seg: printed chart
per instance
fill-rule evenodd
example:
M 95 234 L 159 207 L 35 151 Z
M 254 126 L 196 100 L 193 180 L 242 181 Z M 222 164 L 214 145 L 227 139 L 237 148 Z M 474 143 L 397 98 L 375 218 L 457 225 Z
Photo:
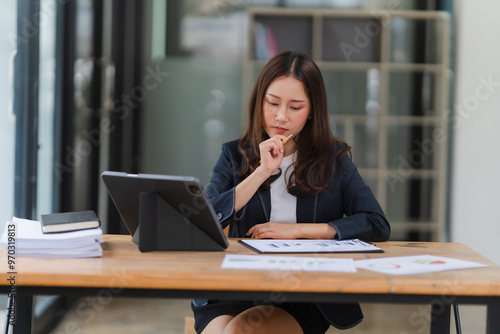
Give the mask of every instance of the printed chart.
M 239 242 L 259 253 L 345 253 L 368 252 L 382 252 L 382 249 L 370 243 L 362 241 L 358 239 L 340 240 L 325 240 L 319 239 L 291 240 L 269 239 L 244 239 Z
M 365 269 L 393 275 L 400 275 L 415 274 L 451 270 L 477 268 L 486 267 L 486 265 L 474 262 L 457 259 L 427 255 L 422 255 L 420 256 L 396 257 L 380 258 L 354 261 L 356 268 L 361 269 Z

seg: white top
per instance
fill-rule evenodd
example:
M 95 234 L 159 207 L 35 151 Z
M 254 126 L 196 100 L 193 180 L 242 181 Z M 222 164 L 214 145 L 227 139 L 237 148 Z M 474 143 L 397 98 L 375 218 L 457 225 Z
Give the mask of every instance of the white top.
M 287 192 L 285 181 L 288 181 L 290 175 L 293 170 L 293 167 L 287 168 L 292 165 L 292 164 L 295 159 L 295 154 L 283 158 L 282 162 L 279 168 L 281 169 L 282 173 L 279 178 L 274 181 L 271 185 L 270 193 L 271 201 L 271 208 L 270 221 L 280 223 L 297 223 L 296 214 L 297 198 Z

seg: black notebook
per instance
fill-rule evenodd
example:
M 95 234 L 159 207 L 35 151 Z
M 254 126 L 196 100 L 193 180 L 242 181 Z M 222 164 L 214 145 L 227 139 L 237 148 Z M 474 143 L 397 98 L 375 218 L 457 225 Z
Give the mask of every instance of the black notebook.
M 100 226 L 100 222 L 95 212 L 91 210 L 83 211 L 61 213 L 45 214 L 41 216 L 41 221 L 42 229 L 43 233 L 63 232 L 95 228 Z

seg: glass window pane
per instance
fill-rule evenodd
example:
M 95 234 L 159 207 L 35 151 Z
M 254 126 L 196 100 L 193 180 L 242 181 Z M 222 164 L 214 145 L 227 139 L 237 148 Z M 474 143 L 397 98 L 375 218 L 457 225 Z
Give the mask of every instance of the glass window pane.
M 261 72 L 264 67 L 264 65 L 258 66 L 260 65 L 257 65 L 253 67 L 253 75 L 252 88 L 253 86 L 257 80 Z M 252 92 L 248 92 L 248 95 L 252 94 L 250 93 Z
M 380 61 L 381 39 L 381 24 L 377 19 L 357 18 L 323 18 L 323 36 L 328 36 L 322 42 L 322 60 L 326 61 L 355 62 L 376 62 Z
M 357 166 L 361 168 L 377 168 L 378 164 L 378 135 L 379 131 L 378 126 L 378 120 L 375 118 L 368 118 L 364 124 L 356 124 L 354 131 L 354 141 L 351 145 L 353 150 L 353 157 Z
M 336 122 L 335 120 L 331 119 L 330 120 L 330 128 L 334 136 L 343 141 L 346 141 L 345 125 L 344 124 L 340 122 Z
M 257 59 L 263 59 L 268 60 L 276 51 L 279 52 L 287 50 L 294 50 L 312 56 L 312 40 L 310 37 L 312 33 L 312 18 L 308 17 L 294 16 L 257 16 L 255 18 L 256 24 L 253 38 L 255 39 L 254 50 L 254 57 Z M 275 41 L 277 50 L 273 50 L 272 54 L 268 53 L 270 39 Z
M 378 70 L 373 69 L 366 71 L 335 71 L 323 70 L 322 73 L 326 88 L 329 114 L 334 115 L 370 115 L 377 114 L 379 109 L 378 100 Z
M 408 222 L 431 221 L 435 219 L 433 212 L 435 212 L 434 206 L 436 202 L 434 196 L 436 193 L 434 187 L 437 183 L 431 179 L 424 179 L 404 178 L 402 179 L 390 179 L 386 182 L 387 188 L 387 203 L 386 214 L 389 221 L 400 222 Z M 398 177 L 402 177 L 400 174 Z
M 435 128 L 434 126 L 411 125 L 390 125 L 388 129 L 388 145 L 387 164 L 390 169 L 408 170 L 427 169 L 431 169 L 435 168 L 435 162 L 434 155 L 436 143 L 430 139 Z
M 434 116 L 437 114 L 436 107 L 436 99 L 435 95 L 436 89 L 436 76 L 432 73 L 414 72 L 410 73 L 406 72 L 391 72 L 389 80 L 389 114 L 400 116 Z
M 439 47 L 436 39 L 439 35 L 438 30 L 438 24 L 433 20 L 423 20 L 407 19 L 394 17 L 391 21 L 391 35 L 390 58 L 391 62 L 402 63 L 436 63 L 438 58 L 439 51 L 437 47 Z
M 40 39 L 39 96 L 39 137 L 37 193 L 37 211 L 38 219 L 41 214 L 49 213 L 53 212 L 53 193 L 52 178 L 54 174 L 54 167 L 53 163 L 54 159 L 53 147 L 54 131 L 54 115 L 55 53 L 56 20 L 55 16 L 48 16 L 46 21 L 40 27 Z M 41 0 L 41 10 L 50 8 L 52 0 Z

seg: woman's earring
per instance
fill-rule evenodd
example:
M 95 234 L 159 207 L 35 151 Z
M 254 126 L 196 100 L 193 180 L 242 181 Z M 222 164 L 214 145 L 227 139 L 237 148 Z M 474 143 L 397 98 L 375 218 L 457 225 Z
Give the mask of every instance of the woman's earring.
M 311 120 L 312 116 L 310 114 L 307 119 L 310 120 Z

